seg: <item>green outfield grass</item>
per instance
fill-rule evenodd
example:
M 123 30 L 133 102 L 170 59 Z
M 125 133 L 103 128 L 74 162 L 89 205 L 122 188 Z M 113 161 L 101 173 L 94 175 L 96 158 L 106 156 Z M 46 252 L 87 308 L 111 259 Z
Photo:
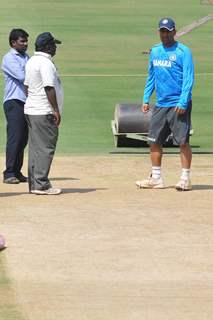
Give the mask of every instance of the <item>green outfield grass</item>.
M 148 57 L 141 54 L 142 51 L 148 49 L 159 40 L 156 30 L 158 20 L 164 16 L 172 16 L 176 21 L 178 29 L 208 14 L 213 11 L 213 7 L 207 6 L 201 6 L 199 0 L 176 0 L 172 2 L 167 0 L 152 1 L 144 0 L 124 0 L 116 1 L 92 0 L 30 1 L 19 2 L 16 0 L 2 4 L 0 13 L 1 29 L 0 35 L 1 45 L 0 51 L 1 57 L 8 49 L 7 39 L 9 31 L 14 27 L 22 27 L 30 33 L 29 51 L 32 55 L 34 40 L 37 34 L 47 30 L 53 32 L 63 43 L 58 50 L 55 60 L 62 78 L 65 90 L 65 101 L 63 119 L 61 126 L 58 153 L 106 153 L 115 151 L 110 125 L 110 121 L 113 117 L 115 103 L 123 101 L 135 102 L 140 101 L 146 77 L 137 75 L 146 74 Z M 213 128 L 211 124 L 213 115 L 212 98 L 213 69 L 212 58 L 212 36 L 213 20 L 181 38 L 182 42 L 191 47 L 194 56 L 196 72 L 196 82 L 193 94 L 193 125 L 195 134 L 192 138 L 192 145 L 199 146 L 196 150 L 213 150 Z M 5 124 L 3 112 L 1 112 L 0 131 L 0 152 L 4 153 L 5 137 Z M 1 77 L 0 88 L 2 93 L 3 82 Z M 87 75 L 97 75 L 92 78 Z

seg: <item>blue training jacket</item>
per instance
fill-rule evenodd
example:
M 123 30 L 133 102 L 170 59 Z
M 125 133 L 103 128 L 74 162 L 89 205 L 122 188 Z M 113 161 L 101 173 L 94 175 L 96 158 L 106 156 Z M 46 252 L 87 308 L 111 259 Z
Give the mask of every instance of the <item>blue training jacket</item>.
M 156 45 L 151 49 L 148 72 L 148 76 L 144 91 L 143 103 L 149 103 L 150 98 L 154 90 L 156 91 L 156 107 L 179 107 L 183 109 L 187 109 L 189 101 L 192 99 L 192 89 L 194 81 L 194 66 L 191 52 L 189 48 L 177 41 L 172 47 L 166 47 L 161 44 Z

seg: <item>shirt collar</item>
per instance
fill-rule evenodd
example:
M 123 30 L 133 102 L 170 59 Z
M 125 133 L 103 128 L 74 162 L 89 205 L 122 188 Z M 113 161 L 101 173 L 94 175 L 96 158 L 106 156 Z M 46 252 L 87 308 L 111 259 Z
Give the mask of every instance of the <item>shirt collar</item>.
M 11 47 L 10 52 L 13 54 L 19 55 L 24 56 L 20 54 L 16 49 L 12 48 Z
M 36 56 L 43 56 L 51 60 L 52 60 L 52 56 L 50 54 L 40 51 L 35 51 L 34 54 Z

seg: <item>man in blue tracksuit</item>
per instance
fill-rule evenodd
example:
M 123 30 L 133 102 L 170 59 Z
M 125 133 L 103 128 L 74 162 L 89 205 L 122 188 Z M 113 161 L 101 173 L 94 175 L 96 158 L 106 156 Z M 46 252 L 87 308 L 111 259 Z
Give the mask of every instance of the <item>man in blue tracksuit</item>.
M 144 92 L 142 110 L 145 114 L 150 108 L 149 104 L 150 98 L 154 90 L 156 94 L 156 104 L 153 111 L 149 130 L 148 139 L 151 151 L 152 172 L 150 176 L 147 180 L 137 181 L 136 185 L 141 188 L 164 188 L 164 184 L 161 173 L 162 145 L 168 135 L 168 129 L 173 133 L 173 139 L 176 144 L 180 146 L 180 154 L 182 169 L 180 180 L 176 185 L 176 189 L 180 191 L 191 190 L 190 173 L 192 154 L 189 142 L 190 127 L 191 125 L 192 89 L 194 81 L 194 66 L 191 52 L 189 48 L 175 40 L 176 29 L 174 21 L 170 18 L 162 18 L 159 23 L 159 31 L 161 43 L 153 47 L 150 53 L 149 68 L 149 72 Z

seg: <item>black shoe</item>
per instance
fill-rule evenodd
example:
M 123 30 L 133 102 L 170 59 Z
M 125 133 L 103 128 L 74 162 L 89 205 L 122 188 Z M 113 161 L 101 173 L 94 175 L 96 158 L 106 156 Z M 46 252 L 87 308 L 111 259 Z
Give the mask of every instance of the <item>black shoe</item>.
M 28 178 L 26 177 L 21 173 L 17 178 L 19 181 L 19 182 L 24 183 L 28 182 Z
M 4 183 L 9 184 L 16 184 L 20 183 L 20 180 L 15 177 L 8 177 L 10 178 L 5 178 L 3 181 Z

